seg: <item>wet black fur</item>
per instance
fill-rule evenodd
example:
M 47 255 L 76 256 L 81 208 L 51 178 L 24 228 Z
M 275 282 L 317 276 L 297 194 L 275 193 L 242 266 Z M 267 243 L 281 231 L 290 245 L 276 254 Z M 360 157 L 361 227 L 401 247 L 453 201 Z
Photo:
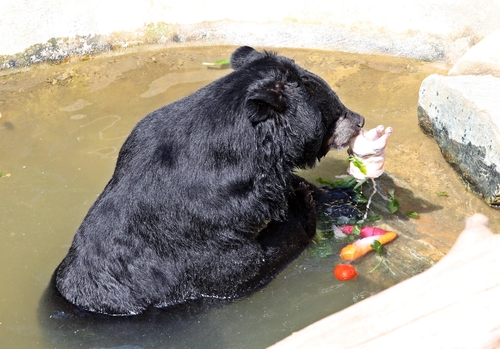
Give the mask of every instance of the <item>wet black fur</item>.
M 321 78 L 299 67 L 291 59 L 266 52 L 262 53 L 243 46 L 234 52 L 231 59 L 233 72 L 186 97 L 151 113 L 138 123 L 121 148 L 113 176 L 86 216 L 76 234 L 69 252 L 58 268 L 56 278 L 57 289 L 70 302 L 90 311 L 109 314 L 138 314 L 149 306 L 164 307 L 203 297 L 232 298 L 241 296 L 268 281 L 307 246 L 315 232 L 316 214 L 310 188 L 292 173 L 294 169 L 311 167 L 332 148 L 343 148 L 363 125 L 363 117 L 345 108 L 337 96 Z

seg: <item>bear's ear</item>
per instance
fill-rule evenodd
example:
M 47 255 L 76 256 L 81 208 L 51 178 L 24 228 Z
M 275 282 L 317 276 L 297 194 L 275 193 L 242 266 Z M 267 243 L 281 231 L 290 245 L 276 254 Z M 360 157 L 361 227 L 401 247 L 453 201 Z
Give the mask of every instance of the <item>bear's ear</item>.
M 265 54 L 257 51 L 251 47 L 247 46 L 242 46 L 234 51 L 230 59 L 231 67 L 236 70 L 254 60 L 265 57 Z
M 276 113 L 283 113 L 286 109 L 286 101 L 284 95 L 284 83 L 281 81 L 273 81 L 263 85 L 262 85 L 251 90 L 247 98 L 247 102 L 253 106 L 253 112 L 249 118 L 252 123 L 256 123 L 267 120 L 270 117 Z

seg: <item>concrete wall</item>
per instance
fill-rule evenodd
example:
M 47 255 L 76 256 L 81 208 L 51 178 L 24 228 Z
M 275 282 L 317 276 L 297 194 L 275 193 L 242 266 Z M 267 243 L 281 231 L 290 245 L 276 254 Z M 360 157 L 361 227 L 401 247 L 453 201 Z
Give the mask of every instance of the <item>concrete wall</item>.
M 114 47 L 145 43 L 160 44 L 198 44 L 203 45 L 222 44 L 237 45 L 244 44 L 281 47 L 306 47 L 369 53 L 380 53 L 453 63 L 478 41 L 500 26 L 500 0 L 348 0 L 257 0 L 241 2 L 227 2 L 196 0 L 23 0 L 0 0 L 0 65 L 6 68 L 29 64 L 45 60 L 57 60 L 72 54 L 80 55 Z

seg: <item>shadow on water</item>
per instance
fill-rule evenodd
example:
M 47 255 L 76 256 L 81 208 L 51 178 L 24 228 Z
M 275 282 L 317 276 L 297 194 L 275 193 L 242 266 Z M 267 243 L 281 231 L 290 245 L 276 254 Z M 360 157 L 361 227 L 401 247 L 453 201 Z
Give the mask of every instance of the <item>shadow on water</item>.
M 414 191 L 406 187 L 400 185 L 394 178 L 387 174 L 384 174 L 376 180 L 377 192 L 380 191 L 379 195 L 382 200 L 379 199 L 374 201 L 374 210 L 377 212 L 383 212 L 390 213 L 387 207 L 388 199 L 389 201 L 388 193 L 390 189 L 394 189 L 394 197 L 404 201 L 406 205 L 410 205 L 414 211 L 423 214 L 435 212 L 443 209 L 443 206 L 435 204 L 415 194 Z M 385 221 L 391 224 L 401 223 L 403 226 L 412 219 L 404 213 L 406 212 L 397 211 L 395 214 L 389 214 L 383 217 Z M 367 190 L 367 196 L 372 192 L 372 185 Z
M 386 206 L 389 199 L 389 190 L 393 189 L 396 197 L 407 206 L 412 207 L 412 210 L 421 214 L 430 213 L 444 209 L 444 206 L 433 202 L 422 197 L 419 193 L 415 193 L 410 184 L 387 173 L 383 173 L 381 177 L 377 178 L 375 182 L 377 192 L 375 194 L 372 209 L 373 213 L 381 214 L 384 213 L 384 221 L 391 222 L 401 221 L 406 222 L 411 221 L 411 218 L 400 212 L 392 215 Z M 336 157 L 343 156 L 343 152 L 332 152 L 329 157 L 321 160 L 317 167 L 312 170 L 304 171 L 300 171 L 299 174 L 312 183 L 318 185 L 317 180 L 319 178 L 334 180 L 336 176 L 345 173 L 348 163 L 347 159 L 341 159 Z M 364 195 L 368 198 L 373 191 L 373 184 L 369 179 L 362 187 Z

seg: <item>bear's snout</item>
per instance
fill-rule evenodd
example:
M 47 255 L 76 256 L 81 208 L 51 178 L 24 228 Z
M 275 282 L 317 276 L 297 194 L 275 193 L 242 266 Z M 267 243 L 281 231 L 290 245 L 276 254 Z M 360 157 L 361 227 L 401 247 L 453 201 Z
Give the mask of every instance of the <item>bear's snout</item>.
M 365 123 L 365 118 L 361 115 L 353 111 L 349 110 L 348 111 L 346 117 L 346 119 L 350 120 L 353 125 L 361 130 Z
M 361 129 L 364 126 L 365 122 L 365 118 L 362 116 L 356 113 L 356 114 L 359 119 L 357 126 Z

